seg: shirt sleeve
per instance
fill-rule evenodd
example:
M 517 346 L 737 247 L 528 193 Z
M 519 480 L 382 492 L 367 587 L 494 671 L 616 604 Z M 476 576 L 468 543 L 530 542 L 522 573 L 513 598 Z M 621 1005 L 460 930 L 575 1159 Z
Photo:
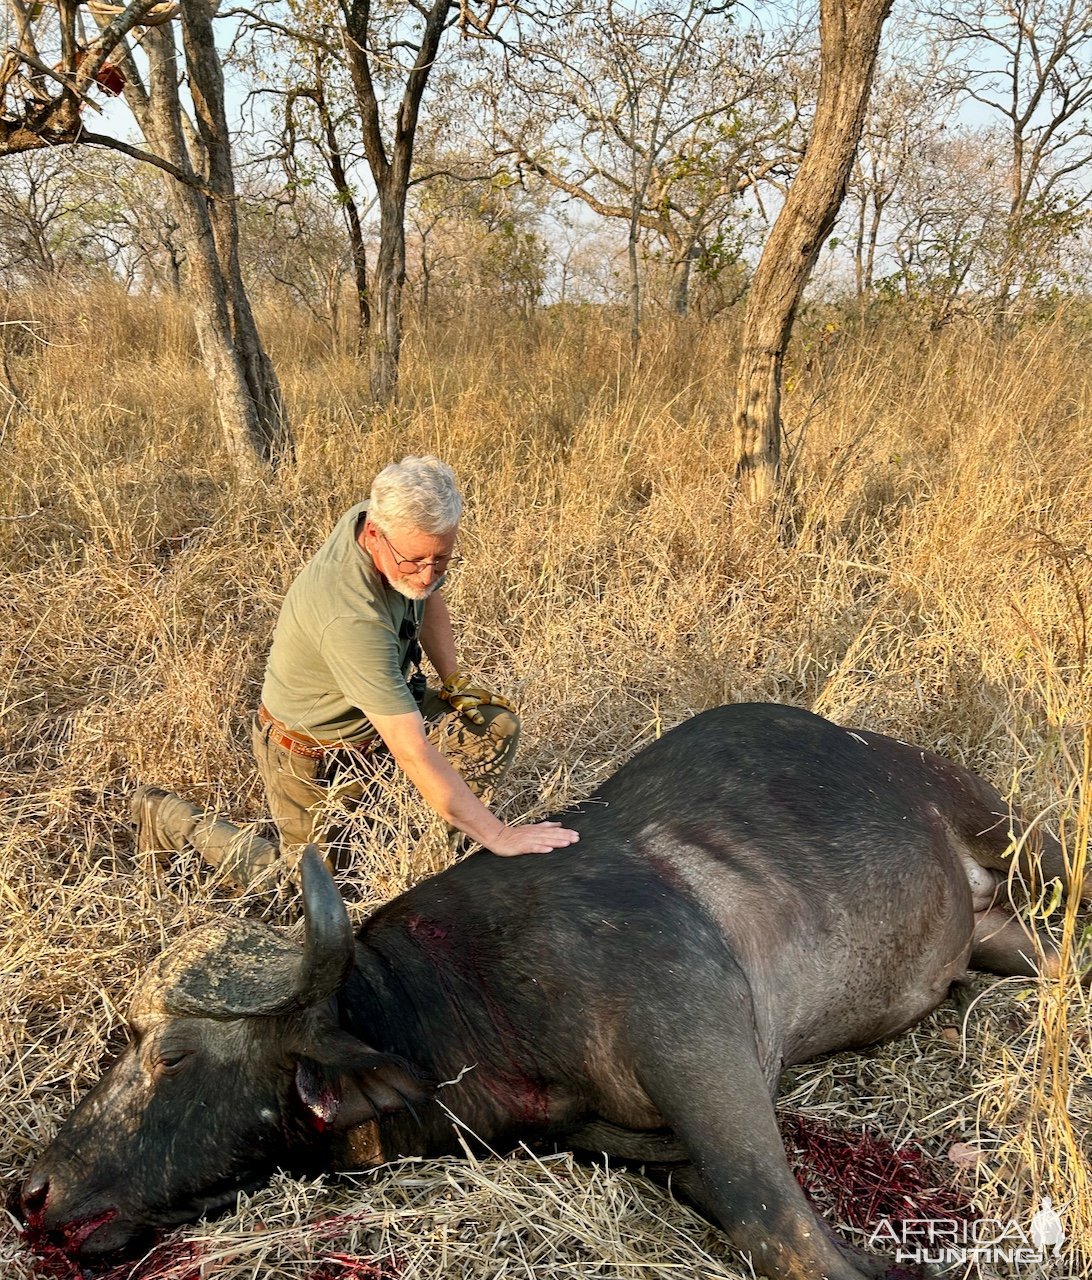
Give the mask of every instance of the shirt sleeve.
M 342 616 L 334 619 L 323 629 L 319 647 L 322 658 L 327 665 L 338 688 L 348 701 L 366 715 L 395 715 L 418 711 L 417 704 L 407 686 L 399 661 L 400 655 L 398 641 L 391 629 L 378 620 Z

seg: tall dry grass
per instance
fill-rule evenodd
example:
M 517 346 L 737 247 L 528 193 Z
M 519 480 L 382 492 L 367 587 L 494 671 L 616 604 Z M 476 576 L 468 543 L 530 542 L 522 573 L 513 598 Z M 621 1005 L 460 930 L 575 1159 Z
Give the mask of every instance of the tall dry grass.
M 0 1178 L 15 1181 L 120 1038 L 131 978 L 171 937 L 223 909 L 280 917 L 278 904 L 228 900 L 203 867 L 184 858 L 165 869 L 134 853 L 125 800 L 136 781 L 155 781 L 244 819 L 260 819 L 262 799 L 247 750 L 248 724 L 278 603 L 296 570 L 383 463 L 408 452 L 436 452 L 453 462 L 469 494 L 464 566 L 449 588 L 467 663 L 520 700 L 526 744 L 503 799 L 508 816 L 539 815 L 587 792 L 634 750 L 692 712 L 726 700 L 783 700 L 936 748 L 972 766 L 1058 829 L 1075 864 L 1084 860 L 1089 824 L 1089 667 L 1092 382 L 1086 324 L 1062 313 L 1007 336 L 966 323 L 933 335 L 897 318 L 845 321 L 830 312 L 802 325 L 787 373 L 793 504 L 778 535 L 730 507 L 729 413 L 735 357 L 734 325 L 650 327 L 640 370 L 629 368 L 624 333 L 596 314 L 545 314 L 524 328 L 469 314 L 408 338 L 401 408 L 377 413 L 367 405 L 365 372 L 298 314 L 270 313 L 266 327 L 294 416 L 299 460 L 268 485 L 242 490 L 225 470 L 185 314 L 167 302 L 104 295 L 14 300 L 3 331 L 12 386 L 0 395 L 5 484 L 0 490 L 0 886 L 5 912 L 0 968 L 7 1018 L 0 1034 L 0 1095 L 6 1100 Z M 341 1248 L 397 1254 L 408 1275 L 740 1275 L 740 1264 L 694 1216 L 623 1173 L 529 1161 L 415 1165 L 348 1185 L 277 1185 L 197 1234 L 226 1277 L 306 1275 L 310 1260 Z M 981 1150 L 979 1166 L 958 1173 L 987 1216 L 1028 1222 L 1041 1193 L 1066 1209 L 1069 1274 L 1088 1276 L 1092 1213 L 1087 1136 L 1092 1109 L 1092 1020 L 1072 973 L 1086 949 L 1075 911 L 1043 899 L 1036 906 L 1072 961 L 1059 983 L 985 982 L 972 1019 L 955 1044 L 942 1014 L 889 1047 L 801 1069 L 786 1086 L 793 1109 L 945 1152 L 957 1140 Z M 354 873 L 358 913 L 445 862 L 444 835 L 395 781 L 388 819 L 365 833 Z M 11 1230 L 0 1231 L 0 1271 L 19 1280 L 34 1273 Z M 319 1236 L 305 1224 L 319 1212 L 336 1225 Z

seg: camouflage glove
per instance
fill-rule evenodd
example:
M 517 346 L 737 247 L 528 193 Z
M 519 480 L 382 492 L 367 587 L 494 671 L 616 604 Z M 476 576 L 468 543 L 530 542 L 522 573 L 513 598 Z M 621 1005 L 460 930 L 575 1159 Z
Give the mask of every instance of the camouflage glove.
M 471 678 L 456 668 L 443 683 L 439 690 L 439 696 L 474 725 L 484 725 L 485 719 L 478 708 L 484 705 L 498 706 L 514 712 L 516 708 L 511 701 L 472 682 Z

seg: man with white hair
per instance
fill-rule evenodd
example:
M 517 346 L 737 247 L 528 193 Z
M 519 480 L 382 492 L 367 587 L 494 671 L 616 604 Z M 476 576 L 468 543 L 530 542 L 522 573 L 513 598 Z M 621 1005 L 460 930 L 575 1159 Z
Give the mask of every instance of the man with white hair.
M 458 666 L 456 641 L 442 586 L 453 559 L 462 504 L 452 469 L 435 457 L 408 457 L 385 468 L 373 481 L 370 498 L 345 512 L 322 547 L 290 586 L 277 623 L 252 736 L 255 755 L 283 848 L 330 838 L 331 798 L 361 800 L 368 760 L 387 752 L 446 823 L 500 856 L 545 852 L 576 842 L 577 834 L 553 821 L 509 826 L 494 815 L 484 802 L 511 762 L 521 726 L 510 701 L 473 682 Z M 141 788 L 133 803 L 143 846 L 181 848 L 186 841 L 243 881 L 277 856 L 269 843 L 252 837 L 240 843 L 231 824 L 209 820 L 186 801 L 155 788 Z M 429 689 L 419 668 L 422 650 L 441 680 L 438 689 Z

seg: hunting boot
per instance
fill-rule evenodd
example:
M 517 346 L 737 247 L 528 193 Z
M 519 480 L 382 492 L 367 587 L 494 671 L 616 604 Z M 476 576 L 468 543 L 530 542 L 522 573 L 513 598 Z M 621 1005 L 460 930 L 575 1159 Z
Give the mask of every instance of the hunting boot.
M 179 852 L 191 848 L 235 886 L 244 888 L 279 861 L 280 852 L 276 845 L 251 831 L 237 826 L 162 788 L 147 785 L 137 788 L 131 800 L 131 809 L 137 832 L 138 851 L 161 853 L 169 850 Z
M 185 849 L 196 822 L 204 814 L 200 808 L 181 797 L 162 788 L 146 784 L 137 788 L 130 799 L 130 810 L 136 833 L 137 851 L 145 853 L 181 852 Z

